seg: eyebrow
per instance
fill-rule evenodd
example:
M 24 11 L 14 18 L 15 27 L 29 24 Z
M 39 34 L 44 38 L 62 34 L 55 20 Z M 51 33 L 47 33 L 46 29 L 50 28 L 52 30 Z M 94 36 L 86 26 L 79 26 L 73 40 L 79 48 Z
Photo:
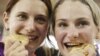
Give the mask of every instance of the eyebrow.
M 25 12 L 18 12 L 18 14 L 22 14 L 27 15 L 29 14 Z
M 18 14 L 22 14 L 27 15 L 29 14 L 25 12 L 18 12 Z M 36 14 L 42 17 L 48 18 L 46 15 L 38 14 Z
M 45 21 L 46 20 L 50 19 L 45 15 L 43 15 L 40 14 L 36 16 L 43 17 L 44 17 Z
M 80 20 L 88 20 L 88 18 L 84 17 L 80 17 L 76 20 L 82 21 Z M 69 20 L 63 18 L 61 19 L 55 20 L 58 21 L 67 21 Z
M 81 21 L 88 20 L 88 19 L 84 17 L 81 17 L 76 20 L 77 21 Z
M 47 18 L 47 16 L 45 15 L 39 14 L 37 15 L 43 17 Z

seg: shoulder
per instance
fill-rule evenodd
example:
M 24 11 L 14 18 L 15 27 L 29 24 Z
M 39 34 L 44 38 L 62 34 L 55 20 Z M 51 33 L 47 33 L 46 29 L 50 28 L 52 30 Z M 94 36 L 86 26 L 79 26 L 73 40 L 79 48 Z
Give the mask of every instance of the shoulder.
M 41 47 L 37 49 L 35 53 L 37 56 L 57 56 L 58 52 L 59 51 L 54 48 L 45 47 Z

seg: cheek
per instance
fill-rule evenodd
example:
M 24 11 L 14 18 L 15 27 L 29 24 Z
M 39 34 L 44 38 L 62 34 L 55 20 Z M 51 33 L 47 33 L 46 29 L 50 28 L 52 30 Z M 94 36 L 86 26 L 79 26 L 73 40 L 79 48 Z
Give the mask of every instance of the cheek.
M 93 27 L 89 29 L 85 32 L 89 35 L 90 38 L 95 38 L 97 33 L 97 32 L 96 28 Z
M 95 37 L 96 33 L 95 34 L 93 29 L 87 29 L 89 30 L 85 30 L 81 31 L 82 37 L 81 35 L 83 42 L 85 42 L 89 43 L 93 42 L 93 38 Z
M 38 31 L 41 35 L 41 36 L 45 37 L 46 33 L 47 35 L 48 29 L 48 25 L 45 25 L 38 27 L 39 31 Z
M 63 40 L 65 33 L 63 31 L 55 29 L 55 37 L 58 43 L 59 41 L 61 43 Z
M 17 32 L 21 30 L 19 29 L 22 29 L 24 25 L 22 24 L 24 23 L 13 22 L 9 24 L 9 28 L 10 32 Z
M 8 23 L 9 30 L 11 33 L 14 32 L 20 28 L 22 28 L 20 27 L 24 24 L 23 23 L 18 21 L 16 17 L 13 15 L 14 16 L 10 16 Z
M 83 34 L 84 35 L 86 36 L 83 36 L 84 41 L 88 42 L 89 41 L 90 42 L 92 38 L 91 33 L 92 32 L 84 31 Z

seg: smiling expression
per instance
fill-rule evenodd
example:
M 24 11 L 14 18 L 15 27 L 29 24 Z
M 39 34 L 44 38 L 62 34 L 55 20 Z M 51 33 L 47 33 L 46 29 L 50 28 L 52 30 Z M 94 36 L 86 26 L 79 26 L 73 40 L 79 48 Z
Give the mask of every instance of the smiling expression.
M 60 50 L 62 54 L 67 54 L 65 53 L 69 50 L 66 48 L 76 47 L 74 46 L 79 46 L 86 43 L 93 44 L 93 38 L 96 37 L 97 31 L 96 25 L 95 24 L 93 20 L 92 14 L 90 8 L 86 5 L 82 3 L 79 1 L 64 1 L 62 4 L 57 7 L 55 15 L 55 36 Z
M 29 40 L 29 42 L 28 47 L 31 48 L 36 49 L 38 45 L 39 46 L 41 44 L 45 37 L 47 33 L 48 25 L 48 14 L 46 5 L 40 0 L 22 0 L 18 1 L 16 5 L 15 4 L 11 11 L 9 15 L 8 13 L 6 17 L 5 15 L 5 18 L 8 17 L 6 22 L 6 19 L 5 21 L 4 19 L 5 23 L 4 22 L 5 26 L 9 28 L 9 33 L 10 35 L 14 33 L 21 35 L 23 35 L 28 36 Z

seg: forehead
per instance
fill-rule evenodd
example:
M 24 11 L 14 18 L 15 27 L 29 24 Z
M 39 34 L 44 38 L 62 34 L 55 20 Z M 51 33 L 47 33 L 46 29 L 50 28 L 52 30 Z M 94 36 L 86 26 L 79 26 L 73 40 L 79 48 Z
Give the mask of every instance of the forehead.
M 69 1 L 71 0 L 67 1 L 68 0 L 65 1 L 61 4 L 59 5 L 56 11 L 56 18 L 71 18 L 84 17 L 92 17 L 92 14 L 90 9 L 89 6 L 86 5 L 79 1 Z
M 35 12 L 36 10 L 37 14 L 39 12 L 43 12 L 47 10 L 47 8 L 45 4 L 43 4 L 45 3 L 40 0 L 21 0 L 17 2 L 16 5 L 11 9 L 16 12 L 19 11 L 31 12 L 34 11 Z M 37 11 L 38 11 L 38 12 L 37 13 Z

